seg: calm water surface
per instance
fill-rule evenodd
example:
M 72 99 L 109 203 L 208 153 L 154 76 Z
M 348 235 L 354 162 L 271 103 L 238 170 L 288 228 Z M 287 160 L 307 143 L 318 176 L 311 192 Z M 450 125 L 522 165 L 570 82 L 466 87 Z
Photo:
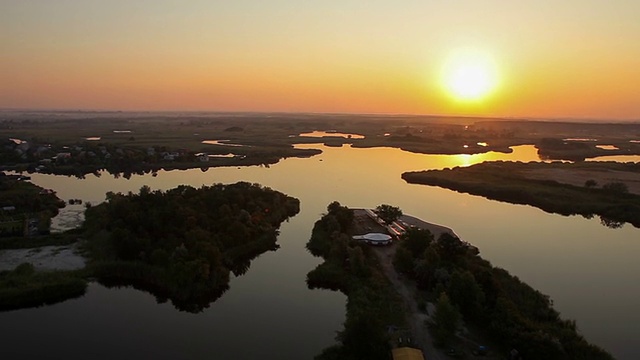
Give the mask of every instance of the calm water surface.
M 374 207 L 381 203 L 395 204 L 409 214 L 453 228 L 458 235 L 480 248 L 482 256 L 550 296 L 563 317 L 574 319 L 587 339 L 611 351 L 620 360 L 640 359 L 640 352 L 635 345 L 640 312 L 635 311 L 640 300 L 640 262 L 635 260 L 640 251 L 640 231 L 629 225 L 613 230 L 602 226 L 598 220 L 548 214 L 531 207 L 498 202 L 434 187 L 407 184 L 399 176 L 404 171 L 464 166 L 487 160 L 538 161 L 536 150 L 530 146 L 516 147 L 512 154 L 453 155 L 449 156 L 415 154 L 387 148 L 361 149 L 300 145 L 305 148 L 322 148 L 323 154 L 307 159 L 288 159 L 270 167 L 212 168 L 205 172 L 198 170 L 159 172 L 158 177 L 142 176 L 115 179 L 108 174 L 83 179 L 37 174 L 32 175 L 33 183 L 57 190 L 62 199 L 77 198 L 96 203 L 102 201 L 106 191 L 137 191 L 143 184 L 155 189 L 167 189 L 181 184 L 202 185 L 216 182 L 229 183 L 239 181 L 257 182 L 301 199 L 301 213 L 282 226 L 278 250 L 264 254 L 254 261 L 246 274 L 231 281 L 230 290 L 201 314 L 180 313 L 169 304 L 157 304 L 153 296 L 130 288 L 108 289 L 96 284 L 91 284 L 87 296 L 44 308 L 0 313 L 0 322 L 6 330 L 0 340 L 2 358 L 75 358 L 240 359 L 274 358 L 285 359 L 309 359 L 334 342 L 335 332 L 340 329 L 344 320 L 345 297 L 337 292 L 306 289 L 305 275 L 320 262 L 303 249 L 313 225 L 330 202 L 335 200 L 352 207 Z M 68 208 L 67 221 L 74 222 L 81 207 Z

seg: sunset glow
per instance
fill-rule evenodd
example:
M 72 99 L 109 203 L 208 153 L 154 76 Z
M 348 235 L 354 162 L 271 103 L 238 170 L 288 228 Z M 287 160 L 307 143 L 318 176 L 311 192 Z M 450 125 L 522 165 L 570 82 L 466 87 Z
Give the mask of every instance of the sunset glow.
M 458 100 L 467 101 L 480 101 L 491 93 L 497 85 L 497 71 L 495 65 L 488 55 L 477 52 L 469 52 L 465 53 L 459 53 L 452 57 L 445 66 L 444 73 L 444 81 L 448 91 Z
M 588 6 L 573 0 L 558 5 L 527 1 L 510 4 L 499 2 L 411 2 L 400 5 L 389 2 L 337 2 L 307 3 L 284 0 L 266 3 L 247 0 L 228 2 L 188 1 L 88 1 L 72 0 L 63 2 L 43 1 L 0 1 L 0 40 L 3 50 L 0 59 L 0 108 L 152 110 L 174 110 L 401 113 L 459 115 L 625 119 L 640 119 L 639 21 L 640 1 L 590 2 Z M 488 58 L 465 60 L 443 75 L 460 49 L 474 49 Z

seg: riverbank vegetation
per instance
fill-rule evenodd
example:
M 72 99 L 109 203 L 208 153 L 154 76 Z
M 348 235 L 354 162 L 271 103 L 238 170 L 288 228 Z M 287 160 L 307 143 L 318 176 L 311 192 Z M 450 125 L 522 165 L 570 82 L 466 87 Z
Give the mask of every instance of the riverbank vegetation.
M 354 216 L 352 210 L 333 201 L 328 207 L 328 213 L 315 223 L 307 248 L 313 255 L 321 257 L 325 260 L 307 275 L 307 283 L 310 288 L 320 288 L 342 291 L 348 298 L 346 319 L 343 330 L 337 335 L 338 345 L 326 349 L 315 358 L 321 360 L 346 359 L 388 359 L 390 353 L 389 336 L 387 330 L 390 326 L 402 326 L 405 318 L 401 300 L 382 270 L 377 258 L 371 249 L 352 239 L 350 233 Z
M 602 349 L 587 342 L 578 332 L 574 321 L 563 320 L 553 306 L 549 297 L 532 288 L 504 270 L 493 266 L 478 255 L 478 250 L 453 235 L 445 232 L 436 240 L 428 230 L 412 230 L 399 242 L 394 261 L 396 269 L 414 280 L 420 288 L 426 291 L 428 298 L 421 301 L 437 302 L 436 312 L 432 316 L 434 338 L 439 345 L 446 346 L 453 342 L 456 330 L 455 324 L 460 316 L 467 325 L 472 325 L 487 335 L 502 349 L 496 349 L 505 354 L 514 349 L 525 359 L 567 360 L 571 359 L 612 360 L 612 356 Z
M 65 207 L 65 202 L 60 199 L 56 196 L 55 192 L 44 189 L 28 181 L 27 177 L 16 175 L 7 175 L 3 172 L 0 172 L 0 238 L 22 238 L 35 236 L 49 233 L 51 218 L 58 214 L 59 208 Z
M 223 293 L 228 285 L 230 272 L 239 275 L 248 270 L 250 260 L 266 251 L 277 249 L 276 237 L 280 223 L 299 212 L 299 200 L 254 183 L 239 182 L 231 185 L 218 184 L 197 188 L 182 186 L 166 191 L 152 191 L 146 186 L 141 188 L 138 194 L 108 193 L 105 203 L 87 208 L 84 227 L 90 272 L 106 285 L 131 285 L 153 293 L 160 300 L 170 299 L 178 309 L 193 312 L 199 312 Z
M 227 290 L 231 272 L 238 277 L 248 270 L 252 259 L 267 251 L 277 249 L 278 229 L 281 223 L 299 212 L 299 200 L 257 184 L 241 182 L 232 185 L 217 184 L 198 188 L 182 186 L 166 191 L 152 191 L 145 185 L 138 194 L 108 193 L 106 201 L 100 205 L 87 207 L 83 227 L 66 233 L 30 238 L 22 242 L 15 238 L 9 238 L 0 243 L 1 248 L 27 248 L 40 245 L 67 244 L 82 238 L 81 246 L 89 260 L 87 267 L 79 271 L 36 271 L 32 264 L 24 263 L 14 270 L 0 272 L 0 310 L 31 307 L 58 302 L 84 294 L 88 281 L 95 279 L 107 286 L 130 286 L 153 293 L 161 303 L 170 299 L 177 309 L 192 312 L 200 312 Z
M 34 269 L 33 265 L 27 263 L 23 263 L 11 271 L 4 271 L 0 272 L 0 311 L 10 310 L 29 307 L 35 307 L 52 304 L 74 298 L 84 295 L 87 287 L 87 283 L 81 271 L 47 271 L 39 272 Z
M 581 215 L 588 218 L 599 215 L 604 226 L 619 227 L 626 222 L 640 228 L 640 194 L 629 192 L 640 190 L 637 179 L 640 174 L 640 163 L 535 163 L 499 162 L 487 162 L 467 167 L 457 167 L 453 169 L 435 170 L 403 173 L 402 178 L 410 183 L 438 186 L 461 192 L 483 196 L 489 199 L 534 206 L 548 212 L 566 215 Z

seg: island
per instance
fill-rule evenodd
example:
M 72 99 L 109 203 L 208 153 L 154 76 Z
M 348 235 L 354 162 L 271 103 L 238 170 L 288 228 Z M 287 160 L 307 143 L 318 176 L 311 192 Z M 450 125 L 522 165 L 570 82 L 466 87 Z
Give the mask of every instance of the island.
M 545 359 L 558 360 L 581 359 L 614 359 L 606 351 L 589 343 L 579 334 L 574 321 L 562 319 L 557 311 L 553 309 L 551 299 L 502 269 L 494 266 L 480 256 L 478 248 L 460 239 L 452 230 L 398 213 L 391 219 L 378 216 L 381 212 L 361 209 L 350 209 L 335 202 L 328 206 L 328 211 L 315 225 L 307 247 L 312 254 L 322 257 L 325 261 L 307 275 L 308 286 L 342 291 L 348 296 L 345 327 L 337 337 L 339 344 L 324 350 L 316 359 L 388 359 L 393 349 L 417 349 L 423 351 L 427 359 L 443 359 L 453 357 L 481 356 L 488 359 Z M 366 241 L 366 232 L 386 235 L 394 239 L 391 244 Z
M 228 288 L 231 273 L 238 276 L 248 271 L 250 261 L 264 252 L 277 249 L 278 229 L 281 223 L 299 212 L 299 200 L 258 184 L 240 182 L 228 185 L 218 184 L 196 188 L 184 185 L 165 191 L 153 191 L 144 185 L 138 193 L 107 193 L 105 202 L 94 206 L 88 203 L 82 228 L 72 231 L 80 240 L 79 245 L 88 262 L 84 269 L 64 271 L 35 271 L 32 264 L 22 264 L 13 270 L 0 272 L 0 291 L 9 294 L 0 303 L 0 309 L 36 306 L 62 300 L 83 294 L 87 281 L 94 279 L 107 286 L 131 286 L 152 293 L 160 303 L 170 300 L 177 309 L 195 313 L 202 311 Z M 31 301 L 23 301 L 29 294 Z M 16 279 L 25 281 L 18 284 Z
M 560 162 L 546 163 L 529 163 L 497 161 L 450 169 L 409 172 L 402 174 L 402 178 L 410 183 L 437 186 L 505 202 L 535 206 L 545 211 L 565 215 L 580 215 L 589 218 L 599 214 L 603 225 L 611 227 L 621 227 L 626 221 L 636 227 L 640 226 L 640 163 L 592 162 L 564 163 Z

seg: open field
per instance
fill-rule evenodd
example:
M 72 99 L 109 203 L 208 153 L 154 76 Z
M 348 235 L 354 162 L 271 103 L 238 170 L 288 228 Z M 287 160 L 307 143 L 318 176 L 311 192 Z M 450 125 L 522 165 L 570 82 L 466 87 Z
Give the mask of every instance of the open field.
M 528 179 L 537 180 L 552 180 L 560 183 L 583 187 L 588 180 L 592 180 L 601 185 L 614 182 L 621 182 L 626 184 L 630 193 L 640 195 L 640 173 L 632 171 L 616 170 L 617 165 L 602 163 L 589 163 L 589 165 L 581 166 L 553 166 L 536 168 L 522 171 L 521 175 Z

